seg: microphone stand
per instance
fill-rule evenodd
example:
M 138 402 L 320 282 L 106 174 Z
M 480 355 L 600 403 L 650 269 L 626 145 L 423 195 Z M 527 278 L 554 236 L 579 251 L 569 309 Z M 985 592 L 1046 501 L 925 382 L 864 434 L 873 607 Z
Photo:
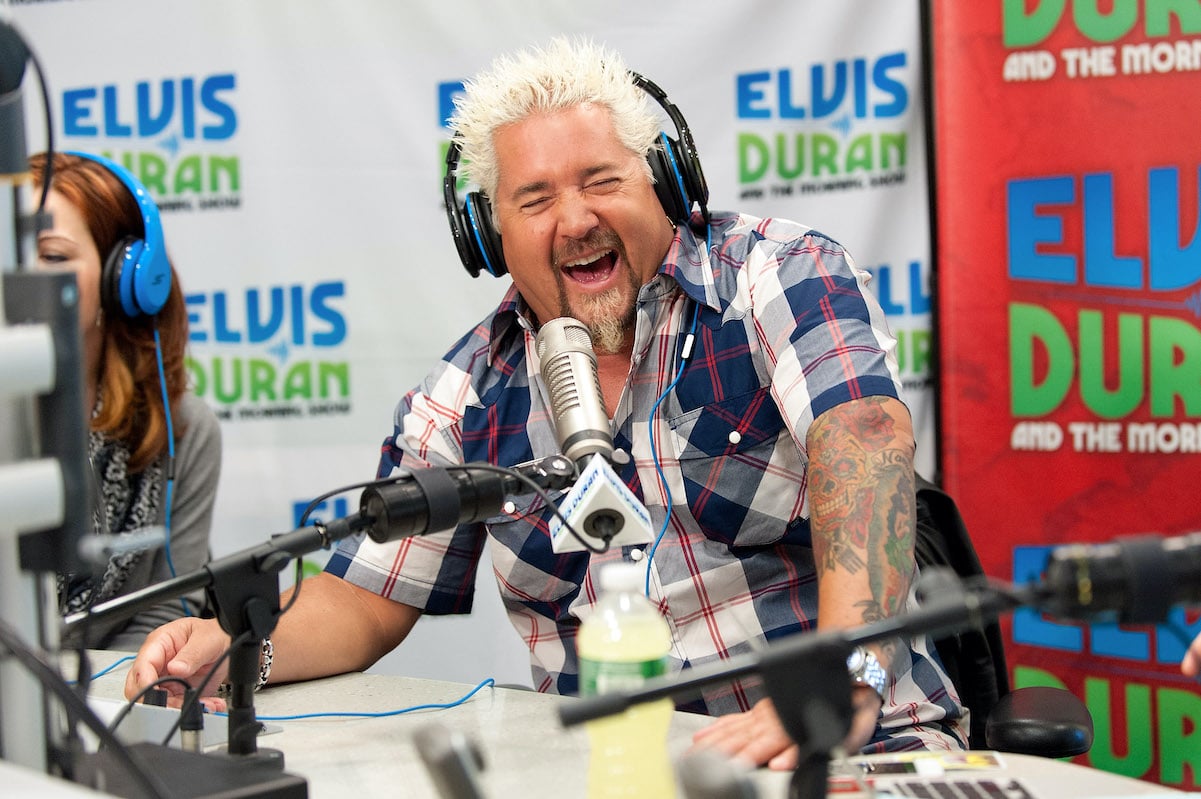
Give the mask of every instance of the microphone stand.
M 308 796 L 304 780 L 283 773 L 283 754 L 275 750 L 259 750 L 256 737 L 262 729 L 255 716 L 254 695 L 259 679 L 260 642 L 273 631 L 280 615 L 278 575 L 294 558 L 321 549 L 355 533 L 368 529 L 375 540 L 385 541 L 448 528 L 427 523 L 435 519 L 452 524 L 497 513 L 506 496 L 528 489 L 529 484 L 511 475 L 490 475 L 482 489 L 488 493 L 471 506 L 461 506 L 458 496 L 425 494 L 425 502 L 415 502 L 409 481 L 374 486 L 362 492 L 361 511 L 325 524 L 319 523 L 270 537 L 270 541 L 213 561 L 192 572 L 94 606 L 89 612 L 76 613 L 64 619 L 64 640 L 81 631 L 89 621 L 121 619 L 202 588 L 207 592 L 221 628 L 233 638 L 227 679 L 229 683 L 227 760 L 237 765 L 230 769 L 213 768 L 221 759 L 152 745 L 135 745 L 142 755 L 164 761 L 160 774 L 180 778 L 187 796 L 207 796 L 217 792 L 197 791 L 198 784 L 219 789 L 242 786 L 236 796 Z M 570 484 L 575 475 L 570 463 L 559 455 L 515 469 L 542 489 L 558 489 Z M 374 529 L 378 516 L 368 508 L 389 508 L 385 530 Z M 108 790 L 125 775 L 105 772 Z M 262 782 L 262 793 L 245 793 L 245 786 Z M 409 501 L 398 512 L 394 495 Z M 422 524 L 415 528 L 413 520 L 419 516 Z M 103 756 L 92 761 L 103 766 Z M 388 492 L 395 486 L 404 490 Z
M 262 728 L 255 715 L 254 696 L 258 681 L 261 640 L 272 633 L 280 614 L 278 575 L 294 557 L 322 548 L 368 525 L 359 513 L 326 525 L 318 524 L 272 537 L 271 541 L 213 561 L 198 570 L 94 606 L 91 611 L 71 615 L 64 620 L 64 640 L 85 628 L 90 621 L 126 618 L 144 610 L 204 587 L 208 594 L 221 627 L 232 639 L 227 680 L 229 684 L 227 749 L 223 756 L 178 750 L 162 745 L 139 743 L 130 747 L 151 770 L 187 796 L 225 795 L 225 791 L 236 789 L 238 796 L 307 797 L 307 784 L 303 778 L 285 773 L 283 753 L 273 749 L 258 749 L 257 738 Z M 123 782 L 129 777 L 104 750 L 97 754 L 86 756 L 79 770 L 81 781 L 103 784 L 105 790 L 127 796 L 137 795 L 137 785 Z
M 852 629 L 797 635 L 775 642 L 763 651 L 737 656 L 714 666 L 691 668 L 673 676 L 655 678 L 634 691 L 603 694 L 562 704 L 559 709 L 560 723 L 569 726 L 619 713 L 631 706 L 668 697 L 687 697 L 706 686 L 726 683 L 744 676 L 760 674 L 781 722 L 801 752 L 790 782 L 789 799 L 821 799 L 826 796 L 830 750 L 844 739 L 852 724 L 851 685 L 846 660 L 855 646 L 888 639 L 928 635 L 935 637 L 979 626 L 1003 612 L 1034 602 L 1032 589 L 986 585 L 963 586 L 955 577 L 945 581 L 958 587 L 940 585 L 936 595 L 911 612 Z

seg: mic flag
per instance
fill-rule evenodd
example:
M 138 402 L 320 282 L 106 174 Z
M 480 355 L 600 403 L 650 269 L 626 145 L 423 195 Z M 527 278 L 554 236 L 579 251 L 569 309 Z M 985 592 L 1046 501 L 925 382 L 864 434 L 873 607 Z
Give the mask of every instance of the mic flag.
M 647 509 L 614 472 L 603 456 L 599 454 L 594 455 L 572 488 L 560 503 L 560 511 L 572 528 L 583 537 L 594 537 L 613 546 L 648 544 L 652 541 L 651 520 Z M 555 517 L 549 527 L 553 548 L 555 554 L 584 550 L 586 545 L 570 533 L 562 519 Z

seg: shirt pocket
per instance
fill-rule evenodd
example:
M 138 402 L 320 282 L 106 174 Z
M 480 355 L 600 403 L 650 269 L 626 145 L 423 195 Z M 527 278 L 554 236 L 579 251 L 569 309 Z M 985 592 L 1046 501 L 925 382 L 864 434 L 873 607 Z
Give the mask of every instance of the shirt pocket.
M 733 547 L 770 545 L 781 541 L 798 509 L 801 481 L 800 454 L 791 440 L 784 422 L 768 388 L 761 388 L 717 402 L 706 404 L 669 421 L 690 514 L 706 537 Z
M 570 602 L 575 598 L 588 567 L 588 552 L 554 554 L 547 528 L 554 516 L 551 508 L 542 497 L 532 493 L 510 498 L 503 512 L 485 520 L 489 534 L 493 565 L 499 576 L 499 585 L 503 601 L 511 609 L 518 605 L 556 619 L 566 615 Z M 547 494 L 555 508 L 563 501 L 566 491 L 552 491 Z

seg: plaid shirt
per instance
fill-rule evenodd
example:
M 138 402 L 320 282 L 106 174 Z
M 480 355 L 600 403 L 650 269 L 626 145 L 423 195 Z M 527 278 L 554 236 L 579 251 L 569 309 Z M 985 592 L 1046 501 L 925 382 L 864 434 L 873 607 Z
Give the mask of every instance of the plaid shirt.
M 620 477 L 644 502 L 658 531 L 671 495 L 670 524 L 652 559 L 650 594 L 673 629 L 673 668 L 711 663 L 816 626 L 817 580 L 810 538 L 804 441 L 814 418 L 839 403 L 872 395 L 899 397 L 899 374 L 883 311 L 865 287 L 869 277 L 837 243 L 797 223 L 739 215 L 714 215 L 708 244 L 681 226 L 658 273 L 639 292 L 631 374 L 614 417 L 615 444 L 633 455 Z M 512 499 L 511 510 L 483 523 L 381 545 L 361 537 L 344 540 L 326 568 L 359 586 L 435 614 L 470 612 L 478 558 L 487 541 L 504 605 L 531 652 L 535 688 L 574 695 L 579 680 L 575 635 L 597 598 L 600 565 L 629 552 L 553 554 L 548 533 L 551 512 L 532 494 Z M 384 442 L 379 471 L 475 461 L 510 466 L 558 453 L 531 326 L 519 295 L 512 288 L 495 312 L 456 344 L 424 382 L 398 404 L 394 435 Z M 950 681 L 917 642 L 909 665 L 899 656 L 888 686 L 880 738 L 888 748 L 957 746 L 966 740 Z M 746 710 L 765 693 L 757 677 L 709 689 L 687 709 L 719 714 Z M 700 308 L 693 352 L 679 376 L 681 346 Z M 668 487 L 659 481 L 652 452 L 651 433 Z M 655 401 L 679 377 L 650 419 Z

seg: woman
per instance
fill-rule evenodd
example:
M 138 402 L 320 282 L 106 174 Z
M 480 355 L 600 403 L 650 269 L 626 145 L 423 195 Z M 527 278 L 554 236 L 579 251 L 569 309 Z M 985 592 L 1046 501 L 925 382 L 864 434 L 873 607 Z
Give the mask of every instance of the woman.
M 94 528 L 97 534 L 124 534 L 161 524 L 167 531 L 167 544 L 161 548 L 117 554 L 88 574 L 59 575 L 59 610 L 68 615 L 200 567 L 208 561 L 211 518 L 220 468 L 221 444 L 218 421 L 205 403 L 188 390 L 184 362 L 188 333 L 187 312 L 176 274 L 166 259 L 157 209 L 137 179 L 114 162 L 81 154 L 54 154 L 46 206 L 53 218 L 53 227 L 39 232 L 37 246 L 39 267 L 74 270 L 79 291 L 79 316 L 83 346 L 83 391 L 90 418 L 88 452 L 94 478 Z M 84 623 L 87 647 L 137 651 L 147 632 L 171 619 L 200 612 L 201 595 L 161 603 L 130 618 Z M 47 157 L 43 154 L 29 159 L 38 190 L 47 177 Z M 130 261 L 140 254 L 155 259 L 154 269 Z

